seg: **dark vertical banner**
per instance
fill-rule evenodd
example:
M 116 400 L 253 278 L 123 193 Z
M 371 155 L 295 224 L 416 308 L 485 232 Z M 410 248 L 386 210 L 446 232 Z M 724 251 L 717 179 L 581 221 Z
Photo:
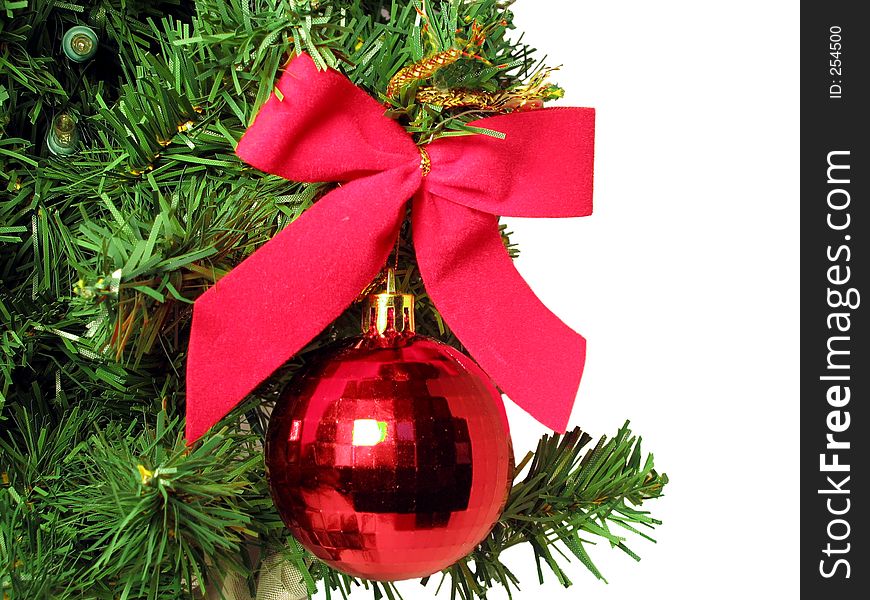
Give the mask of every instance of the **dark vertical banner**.
M 857 14 L 861 3 L 816 2 L 801 5 L 801 317 L 801 587 L 807 598 L 861 599 L 870 597 L 870 577 L 868 520 L 870 479 L 870 431 L 867 406 L 870 402 L 870 337 L 867 312 L 870 307 L 868 243 L 870 239 L 870 164 L 867 157 L 870 144 L 870 60 L 868 56 L 869 22 Z M 772 496 L 788 502 L 788 490 L 767 490 Z

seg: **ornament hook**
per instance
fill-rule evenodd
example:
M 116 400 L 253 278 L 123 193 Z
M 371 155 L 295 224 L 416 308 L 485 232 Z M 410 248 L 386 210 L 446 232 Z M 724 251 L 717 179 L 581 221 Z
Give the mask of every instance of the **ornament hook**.
M 389 266 L 386 270 L 385 290 L 376 294 L 371 294 L 367 296 L 362 318 L 362 330 L 365 335 L 379 337 L 389 337 L 399 335 L 413 335 L 415 331 L 414 312 L 414 295 L 396 292 L 395 269 Z

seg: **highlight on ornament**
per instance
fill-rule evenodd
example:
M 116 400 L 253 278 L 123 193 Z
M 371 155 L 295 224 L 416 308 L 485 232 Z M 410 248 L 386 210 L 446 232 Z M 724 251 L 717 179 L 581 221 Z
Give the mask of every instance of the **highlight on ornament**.
M 374 446 L 387 440 L 387 422 L 373 419 L 357 419 L 353 421 L 352 438 L 352 445 L 357 447 L 362 446 Z

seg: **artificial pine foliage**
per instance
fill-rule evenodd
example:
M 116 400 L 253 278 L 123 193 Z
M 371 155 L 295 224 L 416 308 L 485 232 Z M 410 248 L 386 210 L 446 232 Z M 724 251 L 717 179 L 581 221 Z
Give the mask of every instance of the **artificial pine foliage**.
M 481 134 L 466 124 L 475 119 L 561 96 L 561 90 L 547 80 L 548 70 L 516 33 L 508 1 L 294 0 L 100 1 L 6 0 L 0 3 L 0 484 L 0 589 L 3 599 L 74 598 L 199 598 L 229 571 L 254 580 L 260 565 L 250 547 L 278 550 L 298 567 L 309 589 L 344 595 L 364 587 L 391 598 L 398 591 L 391 585 L 356 580 L 329 569 L 292 542 L 272 506 L 265 480 L 261 442 L 274 392 L 320 345 L 356 333 L 359 307 L 352 307 L 255 395 L 191 448 L 183 440 L 185 350 L 193 299 L 335 185 L 291 183 L 248 167 L 233 154 L 235 145 L 272 89 L 278 72 L 292 55 L 307 51 L 321 68 L 337 68 L 374 96 L 420 142 L 443 136 Z M 520 582 L 500 556 L 509 546 L 526 545 L 542 579 L 545 565 L 563 585 L 571 584 L 565 565 L 570 556 L 601 578 L 586 549 L 593 540 L 605 541 L 637 559 L 623 538 L 659 523 L 638 507 L 643 501 L 661 495 L 667 476 L 657 473 L 626 425 L 613 437 L 588 448 L 591 437 L 579 431 L 546 437 L 520 465 L 503 519 L 474 553 L 444 572 L 453 597 L 483 597 L 494 584 L 515 590 Z M 459 346 L 426 295 L 415 267 L 408 228 L 403 228 L 399 253 L 399 287 L 418 296 L 418 331 Z M 86 24 L 99 38 L 96 56 L 82 63 L 69 60 L 60 46 L 65 31 Z M 71 153 L 52 153 L 48 144 L 61 114 L 76 124 Z

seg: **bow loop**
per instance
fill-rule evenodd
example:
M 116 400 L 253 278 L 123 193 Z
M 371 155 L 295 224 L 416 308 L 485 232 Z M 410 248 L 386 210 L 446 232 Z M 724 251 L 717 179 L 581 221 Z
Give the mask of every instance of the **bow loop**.
M 405 214 L 405 202 L 413 196 L 412 231 L 419 265 L 426 289 L 444 318 L 485 371 L 517 403 L 545 425 L 564 432 L 579 382 L 585 356 L 585 341 L 545 308 L 514 268 L 499 236 L 497 215 L 534 216 L 581 216 L 591 213 L 594 112 L 590 109 L 557 109 L 508 114 L 479 120 L 473 124 L 503 134 L 441 138 L 420 150 L 400 125 L 384 116 L 382 106 L 336 71 L 318 71 L 310 57 L 301 55 L 293 60 L 278 83 L 279 93 L 269 98 L 237 147 L 238 156 L 255 167 L 297 181 L 344 181 L 195 301 L 187 367 L 187 439 L 193 442 L 346 309 L 385 264 Z M 477 288 L 487 286 L 489 303 L 477 303 Z
M 473 122 L 472 126 L 497 132 L 503 137 L 480 134 L 458 138 L 443 138 L 433 141 L 427 148 L 433 163 L 432 174 L 426 183 L 426 190 L 460 204 L 496 215 L 524 217 L 572 217 L 589 215 L 592 211 L 592 166 L 594 146 L 594 108 L 552 108 L 490 117 Z
M 319 71 L 309 55 L 300 55 L 291 62 L 276 86 L 281 95 L 272 94 L 238 144 L 236 151 L 241 159 L 259 169 L 295 181 L 316 182 L 347 181 L 394 168 L 418 159 L 418 152 L 414 143 L 399 124 L 385 116 L 383 106 L 335 70 Z

